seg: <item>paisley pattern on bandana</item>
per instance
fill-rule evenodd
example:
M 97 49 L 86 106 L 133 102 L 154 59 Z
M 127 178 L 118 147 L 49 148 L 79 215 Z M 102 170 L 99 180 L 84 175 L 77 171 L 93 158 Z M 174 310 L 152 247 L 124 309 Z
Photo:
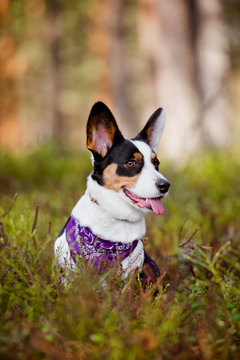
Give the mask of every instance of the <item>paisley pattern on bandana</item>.
M 66 228 L 66 237 L 72 259 L 76 263 L 81 259 L 87 263 L 90 261 L 93 266 L 101 271 L 105 270 L 108 267 L 118 264 L 132 254 L 135 249 L 139 243 L 143 244 L 141 240 L 134 240 L 133 242 L 129 243 L 114 242 L 97 237 L 91 230 L 90 228 L 82 226 L 79 224 L 78 220 L 73 217 L 71 217 L 68 222 Z M 139 262 L 142 266 L 143 261 Z M 144 251 L 141 245 L 142 253 Z M 142 257 L 144 259 L 143 254 Z

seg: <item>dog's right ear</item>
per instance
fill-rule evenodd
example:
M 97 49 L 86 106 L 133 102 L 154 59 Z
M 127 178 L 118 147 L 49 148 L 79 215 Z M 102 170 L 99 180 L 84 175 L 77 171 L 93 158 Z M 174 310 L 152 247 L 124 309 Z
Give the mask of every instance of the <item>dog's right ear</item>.
M 138 140 L 146 142 L 155 152 L 157 152 L 159 141 L 165 126 L 165 113 L 163 109 L 162 108 L 158 108 L 151 116 L 142 130 L 133 140 Z
M 94 156 L 99 155 L 101 156 L 101 158 L 105 157 L 109 150 L 112 146 L 114 142 L 121 141 L 123 137 L 111 112 L 109 108 L 102 102 L 98 102 L 93 105 L 88 119 L 87 128 L 87 148 L 92 152 Z

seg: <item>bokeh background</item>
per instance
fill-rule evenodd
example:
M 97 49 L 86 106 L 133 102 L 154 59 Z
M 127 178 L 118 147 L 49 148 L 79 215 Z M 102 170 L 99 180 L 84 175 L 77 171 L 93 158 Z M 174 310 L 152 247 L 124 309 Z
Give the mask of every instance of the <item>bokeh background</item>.
M 0 0 L 0 151 L 27 152 L 40 145 L 50 142 L 57 142 L 59 147 L 71 146 L 81 149 L 85 147 L 85 127 L 89 111 L 95 101 L 102 100 L 111 108 L 125 136 L 134 136 L 156 108 L 162 105 L 167 115 L 167 127 L 162 139 L 161 148 L 166 157 L 178 164 L 185 163 L 189 156 L 205 149 L 233 147 L 238 147 L 239 118 L 240 114 L 239 96 L 240 92 L 240 0 L 234 0 L 83 0 L 79 1 L 57 0 Z
M 240 148 L 239 144 L 240 116 L 240 0 L 0 0 L 0 360 L 84 360 L 88 359 L 147 360 L 157 359 L 192 360 L 239 360 L 240 338 Z M 126 282 L 122 282 L 117 269 L 103 277 L 91 272 L 91 267 L 80 268 L 65 287 L 58 279 L 65 275 L 56 266 L 53 250 L 55 240 L 77 201 L 86 189 L 86 178 L 91 170 L 90 154 L 86 150 L 86 123 L 91 106 L 98 100 L 104 101 L 112 110 L 125 136 L 130 137 L 136 134 L 156 108 L 161 106 L 166 110 L 167 124 L 160 146 L 161 171 L 171 182 L 169 196 L 163 200 L 165 216 L 147 215 L 147 234 L 143 240 L 147 252 L 157 263 L 161 272 L 158 282 L 144 291 L 134 272 Z

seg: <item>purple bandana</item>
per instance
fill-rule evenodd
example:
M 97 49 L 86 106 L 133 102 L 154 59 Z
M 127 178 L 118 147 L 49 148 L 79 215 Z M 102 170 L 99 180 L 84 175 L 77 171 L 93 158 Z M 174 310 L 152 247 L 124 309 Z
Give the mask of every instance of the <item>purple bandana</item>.
M 66 237 L 72 259 L 73 259 L 74 263 L 77 263 L 79 259 L 84 259 L 86 263 L 90 260 L 91 264 L 96 268 L 97 268 L 101 271 L 105 269 L 106 267 L 111 266 L 118 264 L 132 253 L 138 244 L 139 240 L 135 240 L 130 243 L 126 243 L 114 242 L 97 237 L 91 230 L 90 228 L 86 227 L 80 225 L 77 219 L 71 217 L 68 222 L 66 226 Z

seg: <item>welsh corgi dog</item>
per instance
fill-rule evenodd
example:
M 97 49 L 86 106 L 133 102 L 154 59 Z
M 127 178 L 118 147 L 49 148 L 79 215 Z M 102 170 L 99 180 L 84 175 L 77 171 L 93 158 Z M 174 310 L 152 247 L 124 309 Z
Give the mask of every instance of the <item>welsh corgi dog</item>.
M 145 215 L 152 212 L 160 216 L 165 212 L 161 201 L 168 194 L 170 183 L 159 171 L 159 161 L 157 157 L 157 151 L 160 138 L 165 126 L 165 114 L 162 108 L 157 109 L 151 116 L 142 130 L 131 140 L 125 139 L 120 131 L 113 115 L 109 108 L 102 102 L 97 102 L 91 109 L 87 125 L 87 148 L 91 151 L 93 170 L 87 180 L 87 188 L 85 193 L 80 199 L 72 210 L 71 215 L 56 239 L 54 249 L 58 265 L 64 269 L 76 269 L 80 262 L 89 263 L 98 271 L 102 272 L 113 266 L 119 266 L 122 278 L 126 278 L 133 269 L 140 272 L 145 271 L 152 282 L 160 273 L 158 267 L 145 251 L 142 239 L 146 233 Z

